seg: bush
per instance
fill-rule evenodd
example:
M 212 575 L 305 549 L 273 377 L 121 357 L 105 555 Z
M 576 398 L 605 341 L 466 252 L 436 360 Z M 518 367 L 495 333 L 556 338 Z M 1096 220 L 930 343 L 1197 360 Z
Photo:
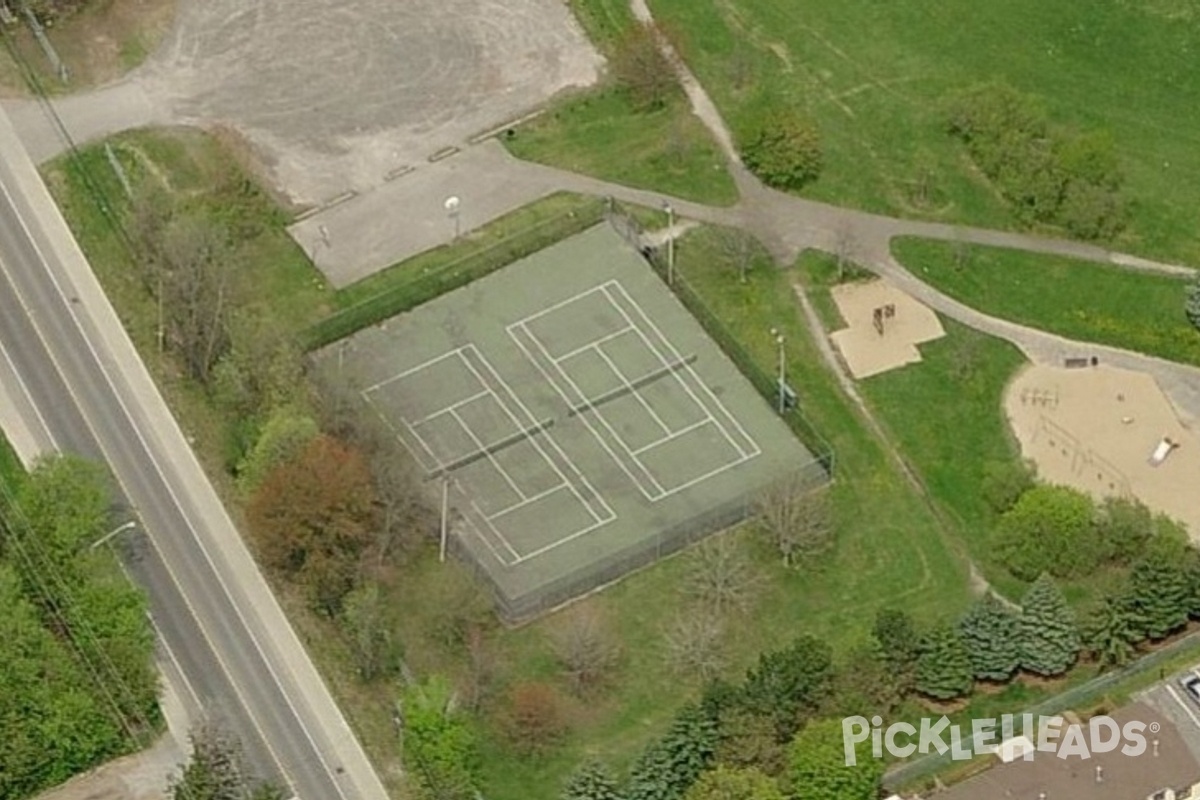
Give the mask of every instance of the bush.
M 996 550 L 1003 564 L 1018 578 L 1032 581 L 1045 571 L 1056 577 L 1078 577 L 1095 569 L 1101 562 L 1094 505 L 1090 498 L 1076 490 L 1061 486 L 1039 485 L 1024 493 L 1012 508 L 1002 516 L 997 533 Z
M 1066 228 L 1072 235 L 1086 239 L 1110 239 L 1122 229 L 1128 212 L 1121 191 L 1123 180 L 1113 139 L 1104 132 L 1074 133 L 1051 126 L 1043 109 L 1035 100 L 1004 85 L 993 84 L 974 88 L 957 96 L 951 103 L 948 130 L 964 142 L 973 160 L 1012 204 L 1020 221 L 1052 223 Z
M 651 111 L 664 107 L 677 87 L 674 70 L 659 46 L 659 32 L 653 25 L 639 24 L 626 32 L 618 43 L 611 64 L 612 73 L 618 83 L 627 93 L 635 108 L 640 111 Z
M 751 127 L 741 148 L 742 158 L 746 166 L 768 185 L 782 189 L 797 189 L 817 179 L 824 163 L 819 133 L 811 121 L 792 109 L 776 107 L 762 115 L 759 121 Z
M 559 739 L 566 729 L 562 711 L 562 700 L 555 688 L 543 683 L 524 683 L 516 686 L 510 691 L 506 723 L 510 742 L 519 750 L 528 754 L 539 753 Z
M 983 472 L 982 493 L 985 500 L 996 513 L 1002 514 L 1010 510 L 1017 502 L 1023 494 L 1035 485 L 1035 474 L 1028 461 L 1003 460 L 984 463 Z

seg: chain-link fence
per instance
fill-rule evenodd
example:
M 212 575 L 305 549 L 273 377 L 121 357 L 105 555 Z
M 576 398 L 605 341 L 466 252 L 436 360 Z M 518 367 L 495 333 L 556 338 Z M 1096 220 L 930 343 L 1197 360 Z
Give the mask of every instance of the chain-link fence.
M 707 305 L 678 269 L 669 270 L 660 248 L 649 247 L 645 241 L 644 232 L 636 219 L 615 200 L 609 199 L 607 203 L 607 220 L 617 232 L 644 255 L 661 279 L 697 320 L 708 334 L 768 403 L 777 408 L 780 394 L 786 390 L 754 360 Z M 832 446 L 807 419 L 798 403 L 787 402 L 781 414 L 782 419 L 822 465 L 831 478 L 834 472 L 835 456 Z
M 652 536 L 641 536 L 626 547 L 600 559 L 589 561 L 521 594 L 501 586 L 483 563 L 484 552 L 475 553 L 460 533 L 449 538 L 447 544 L 484 581 L 492 588 L 498 613 L 506 623 L 515 624 L 530 620 L 575 598 L 589 593 L 699 541 L 716 532 L 730 528 L 754 516 L 758 511 L 759 493 L 753 490 L 735 499 L 656 531 Z M 799 492 L 811 491 L 827 483 L 830 477 L 821 461 L 813 461 L 799 469 L 788 483 Z
M 1023 710 L 1021 714 L 1052 716 L 1073 709 L 1084 709 L 1103 700 L 1120 684 L 1141 676 L 1166 677 L 1162 674 L 1152 674 L 1173 658 L 1193 650 L 1200 656 L 1200 630 L 1161 648 L 1124 667 L 1103 674 Z M 954 764 L 949 751 L 943 754 L 931 754 L 898 764 L 889 769 L 884 778 L 884 786 L 891 791 L 914 786 L 924 780 L 932 781 L 932 776 Z

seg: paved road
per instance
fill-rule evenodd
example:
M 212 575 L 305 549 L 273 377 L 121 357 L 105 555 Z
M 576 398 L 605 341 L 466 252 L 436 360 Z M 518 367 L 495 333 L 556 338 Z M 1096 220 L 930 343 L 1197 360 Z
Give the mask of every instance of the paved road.
M 0 340 L 5 368 L 19 376 L 18 386 L 7 389 L 25 397 L 40 413 L 36 426 L 60 447 L 107 460 L 130 504 L 136 508 L 151 543 L 132 565 L 153 599 L 153 615 L 196 690 L 236 724 L 257 763 L 275 764 L 302 800 L 384 800 L 386 793 L 261 576 L 128 339 L 6 117 L 0 111 Z

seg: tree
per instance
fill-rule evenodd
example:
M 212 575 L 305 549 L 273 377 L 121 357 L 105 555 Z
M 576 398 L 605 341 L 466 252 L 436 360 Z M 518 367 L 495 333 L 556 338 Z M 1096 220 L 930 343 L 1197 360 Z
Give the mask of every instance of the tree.
M 1003 514 L 1009 511 L 1025 493 L 1035 485 L 1035 474 L 1028 462 L 1005 459 L 985 462 L 983 469 L 982 494 L 989 506 L 998 514 Z
M 1076 620 L 1061 592 L 1048 575 L 1044 574 L 1033 583 L 1022 599 L 1022 609 L 1018 625 L 1018 638 L 1022 669 L 1043 676 L 1054 676 L 1065 672 L 1074 662 L 1081 646 Z
M 750 234 L 740 229 L 722 227 L 716 229 L 717 242 L 719 250 L 725 261 L 730 264 L 736 269 L 740 283 L 746 283 L 748 272 L 753 264 L 760 247 L 756 239 Z
M 907 694 L 914 687 L 916 667 L 920 652 L 920 636 L 910 615 L 903 610 L 887 608 L 877 611 L 871 635 L 880 645 L 880 656 L 884 663 L 896 677 L 898 689 L 902 695 Z
M 786 106 L 776 105 L 766 111 L 752 127 L 741 149 L 741 155 L 746 166 L 768 185 L 782 189 L 797 189 L 817 179 L 824 163 L 819 133 L 813 123 L 794 109 Z
M 939 700 L 949 700 L 969 694 L 973 683 L 973 673 L 970 655 L 958 631 L 954 627 L 939 624 L 923 637 L 916 669 L 915 684 L 917 690 L 923 694 Z
M 306 588 L 313 608 L 331 617 L 337 613 L 346 594 L 355 586 L 362 552 L 368 544 L 375 521 L 374 495 L 367 466 L 358 452 L 331 437 L 320 436 L 308 444 L 297 456 L 272 470 L 253 494 L 248 509 L 250 528 L 258 543 L 261 556 L 268 565 Z
M 736 540 L 729 536 L 714 536 L 702 542 L 690 551 L 687 558 L 687 573 L 683 584 L 684 592 L 706 607 L 711 614 L 720 615 L 728 611 L 746 611 L 751 603 L 753 589 L 757 581 L 752 565 Z
M 590 761 L 585 763 L 569 777 L 560 800 L 623 800 L 623 796 L 608 770 L 598 762 Z
M 515 685 L 509 692 L 506 725 L 509 734 L 508 739 L 520 751 L 526 754 L 540 753 L 560 738 L 567 728 L 562 711 L 562 701 L 557 691 L 547 683 L 531 682 Z
M 675 615 L 665 632 L 664 637 L 668 655 L 673 671 L 681 677 L 708 680 L 716 676 L 724 664 L 723 641 L 724 628 L 719 618 L 711 610 L 704 608 L 691 608 Z
M 237 469 L 239 484 L 244 491 L 253 491 L 269 472 L 281 464 L 295 458 L 320 433 L 317 423 L 310 417 L 289 408 L 279 408 L 273 412 L 261 430 L 254 444 Z
M 775 725 L 778 738 L 786 742 L 819 707 L 828 695 L 833 674 L 832 654 L 828 645 L 809 635 L 800 635 L 788 648 L 761 654 L 758 663 L 748 673 L 742 689 L 746 707 L 755 713 L 771 719 Z
M 395 675 L 402 666 L 403 647 L 394 629 L 394 623 L 389 614 L 387 602 L 376 581 L 369 581 L 349 592 L 343 602 L 340 615 L 343 631 L 350 645 L 360 678 L 366 682 Z
M 720 735 L 714 757 L 718 763 L 737 768 L 756 768 L 771 776 L 777 776 L 782 773 L 785 761 L 784 746 L 777 738 L 774 723 L 768 718 L 757 715 L 741 707 L 733 706 L 721 710 L 717 718 Z
M 959 624 L 959 632 L 968 654 L 975 680 L 1006 681 L 1017 671 L 1020 658 L 1017 639 L 1017 616 L 990 592 L 975 603 Z
M 1139 621 L 1138 615 L 1126 595 L 1118 594 L 1106 596 L 1086 613 L 1081 624 L 1081 638 L 1083 646 L 1101 666 L 1122 666 L 1130 661 L 1136 652 L 1136 643 L 1143 638 L 1144 624 Z
M 784 565 L 790 567 L 812 559 L 827 551 L 831 545 L 833 530 L 832 510 L 827 491 L 814 489 L 797 474 L 792 474 L 766 488 L 757 498 L 756 507 L 760 523 L 770 536 L 775 547 L 783 558 Z
M 255 780 L 247 769 L 238 742 L 212 727 L 204 727 L 191 732 L 192 752 L 190 761 L 177 776 L 172 777 L 168 789 L 175 800 L 282 800 L 287 796 L 280 786 Z
M 566 675 L 573 692 L 580 696 L 596 689 L 605 682 L 619 661 L 620 653 L 601 614 L 589 605 L 581 605 L 566 613 L 552 634 L 555 654 Z
M 649 746 L 636 761 L 631 771 L 627 800 L 678 800 L 687 792 L 713 760 L 718 739 L 715 722 L 697 706 L 687 706 L 679 713 L 662 739 Z
M 847 766 L 841 722 L 835 719 L 811 721 L 795 739 L 790 747 L 787 783 L 793 797 L 805 800 L 875 800 L 878 796 L 883 773 L 883 761 L 872 757 L 869 751 L 859 750 L 855 766 Z
M 1184 540 L 1171 536 L 1158 535 L 1150 541 L 1145 554 L 1134 564 L 1130 576 L 1130 603 L 1145 636 L 1152 639 L 1161 639 L 1185 625 L 1192 605 L 1191 588 L 1187 568 L 1190 547 Z
M 1185 314 L 1193 326 L 1200 332 L 1200 273 L 1187 285 L 1185 292 L 1185 301 L 1184 306 Z
M 1102 502 L 1097 519 L 1098 537 L 1104 560 L 1125 566 L 1143 554 L 1150 539 L 1154 535 L 1156 527 L 1153 514 L 1146 505 L 1136 499 L 1119 497 L 1108 497 Z
M 684 796 L 685 800 L 785 800 L 776 782 L 759 770 L 752 768 L 733 768 L 718 764 L 715 768 L 702 774 L 699 779 Z
M 660 47 L 658 29 L 652 24 L 639 24 L 630 28 L 617 43 L 611 62 L 611 68 L 619 86 L 627 93 L 635 109 L 644 112 L 662 108 L 677 89 L 675 72 L 672 65 Z
M 457 712 L 454 696 L 447 681 L 439 676 L 434 676 L 405 688 L 399 705 L 403 732 L 403 752 L 419 797 L 423 800 L 475 800 L 479 779 L 479 755 L 476 735 L 468 720 Z
M 77 554 L 106 532 L 111 506 L 109 483 L 104 469 L 97 464 L 75 456 L 63 455 L 40 459 L 17 495 L 17 503 L 29 527 L 14 526 L 14 533 L 32 535 L 37 551 L 51 560 L 56 568 L 74 571 L 73 566 Z
M 227 240 L 211 223 L 194 217 L 180 216 L 172 219 L 164 231 L 158 264 L 160 300 L 164 307 L 167 343 L 179 353 L 190 376 L 204 386 L 209 386 L 213 368 L 230 347 L 230 319 L 234 304 L 231 255 Z
M 1099 562 L 1094 505 L 1089 497 L 1074 489 L 1052 485 L 1038 485 L 1022 494 L 1014 506 L 1001 517 L 996 547 L 1001 560 L 1015 576 L 1024 580 L 1033 580 L 1044 571 L 1058 577 L 1078 577 L 1095 569 Z
M 892 668 L 884 657 L 881 645 L 873 639 L 853 648 L 844 655 L 835 671 L 832 690 L 832 700 L 825 706 L 829 711 L 850 715 L 863 715 L 870 716 L 872 712 L 887 716 L 899 706 L 912 683 Z

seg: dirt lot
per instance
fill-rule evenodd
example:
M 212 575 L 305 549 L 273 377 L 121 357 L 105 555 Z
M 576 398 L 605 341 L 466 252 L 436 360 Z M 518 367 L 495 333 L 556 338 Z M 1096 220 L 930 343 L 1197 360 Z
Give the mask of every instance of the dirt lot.
M 881 279 L 867 282 L 842 284 L 832 288 L 832 296 L 848 327 L 833 333 L 831 337 L 854 377 L 861 379 L 920 361 L 921 355 L 916 345 L 945 336 L 937 314 Z M 876 327 L 873 316 L 876 309 L 884 310 L 880 323 L 882 331 Z
M 1101 366 L 1075 369 L 1037 365 L 1026 368 L 1011 384 L 1004 400 L 1006 415 L 1021 444 L 1022 453 L 1036 462 L 1040 476 L 1051 482 L 1072 486 L 1098 497 L 1119 494 L 1135 496 L 1151 508 L 1186 523 L 1194 539 L 1200 536 L 1200 437 L 1195 433 L 1192 420 L 1182 420 L 1152 377 L 1143 373 Z M 1161 465 L 1153 466 L 1148 459 L 1165 436 L 1179 444 Z
M 363 190 L 381 183 L 386 175 L 524 113 L 566 87 L 594 82 L 601 61 L 561 0 L 266 0 L 183 0 L 175 33 L 135 76 L 153 102 L 180 122 L 229 124 L 255 147 L 279 186 L 298 203 L 318 202 L 350 189 Z

